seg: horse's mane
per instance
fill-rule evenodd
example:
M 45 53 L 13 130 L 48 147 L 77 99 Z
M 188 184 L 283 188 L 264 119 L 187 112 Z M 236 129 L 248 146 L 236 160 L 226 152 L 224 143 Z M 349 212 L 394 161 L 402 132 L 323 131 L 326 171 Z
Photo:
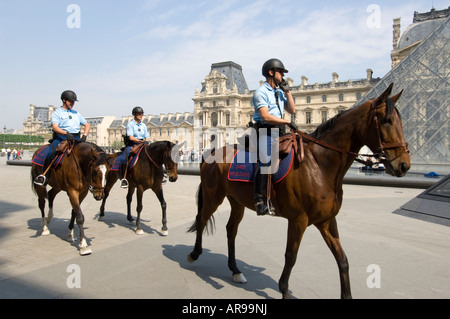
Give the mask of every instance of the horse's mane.
M 324 134 L 329 131 L 334 127 L 335 123 L 336 120 L 345 113 L 353 109 L 353 108 L 346 110 L 343 112 L 339 113 L 332 118 L 321 124 L 317 127 L 315 131 L 308 135 L 312 137 L 318 139 Z M 391 99 L 387 98 L 385 102 L 386 102 L 386 110 L 385 117 L 392 115 L 392 114 L 396 108 L 394 103 Z M 397 110 L 397 112 L 400 117 L 400 114 Z
M 98 153 L 98 156 L 96 162 L 99 165 L 108 162 L 109 159 L 108 156 L 105 151 L 96 144 L 90 142 L 86 142 Z
M 338 118 L 345 113 L 349 111 L 347 109 L 346 111 L 339 113 L 332 118 L 321 124 L 316 128 L 317 129 L 308 135 L 312 137 L 318 139 L 324 134 L 333 128 L 335 124 L 336 119 Z

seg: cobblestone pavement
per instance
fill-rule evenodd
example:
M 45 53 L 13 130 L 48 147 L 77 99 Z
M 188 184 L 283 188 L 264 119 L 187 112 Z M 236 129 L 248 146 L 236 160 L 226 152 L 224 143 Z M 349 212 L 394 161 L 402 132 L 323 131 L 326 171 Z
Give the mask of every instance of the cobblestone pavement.
M 203 237 L 204 252 L 196 263 L 189 264 L 186 259 L 193 247 L 196 235 L 185 232 L 194 220 L 196 213 L 195 196 L 199 182 L 199 176 L 181 175 L 176 183 L 167 183 L 164 188 L 167 205 L 169 236 L 161 236 L 161 209 L 155 195 L 149 189 L 144 195 L 144 210 L 142 214 L 144 235 L 137 235 L 126 219 L 125 191 L 115 185 L 106 205 L 107 215 L 103 221 L 98 221 L 99 203 L 89 195 L 82 204 L 85 220 L 85 232 L 93 252 L 90 256 L 79 256 L 77 246 L 65 240 L 71 208 L 66 193 L 60 193 L 55 200 L 54 211 L 55 217 L 49 226 L 51 235 L 41 237 L 41 220 L 36 197 L 31 191 L 30 167 L 5 165 L 6 159 L 1 157 L 0 165 L 0 298 L 125 298 L 220 299 L 281 298 L 277 284 L 284 262 L 287 222 L 284 218 L 257 217 L 254 211 L 247 211 L 239 230 L 236 244 L 238 265 L 248 280 L 246 284 L 233 283 L 227 266 L 226 225 L 230 209 L 226 201 L 216 212 L 216 234 Z M 450 262 L 450 228 L 392 213 L 398 208 L 422 192 L 422 189 L 344 185 L 344 203 L 338 218 L 341 240 L 349 260 L 353 298 L 450 298 L 449 270 Z M 311 226 L 303 238 L 298 258 L 290 279 L 290 290 L 295 298 L 339 298 L 339 281 L 336 263 L 317 230 Z

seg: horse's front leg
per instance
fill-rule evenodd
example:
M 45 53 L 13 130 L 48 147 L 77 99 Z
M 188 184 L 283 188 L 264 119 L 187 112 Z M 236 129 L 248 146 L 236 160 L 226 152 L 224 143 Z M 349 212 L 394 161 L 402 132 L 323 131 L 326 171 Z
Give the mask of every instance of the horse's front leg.
M 144 232 L 141 227 L 140 224 L 141 220 L 140 218 L 143 207 L 142 200 L 144 191 L 142 186 L 138 186 L 137 191 L 137 205 L 136 209 L 137 213 L 136 226 L 136 231 L 135 231 L 137 235 L 142 235 Z
M 341 299 L 352 299 L 351 292 L 349 274 L 349 265 L 348 260 L 344 251 L 340 243 L 338 231 L 337 222 L 335 216 L 333 218 L 321 224 L 315 225 L 319 230 L 321 232 L 322 236 L 333 254 L 338 265 L 340 278 L 341 292 Z
M 290 299 L 291 295 L 289 291 L 289 286 L 288 282 L 292 269 L 296 262 L 298 251 L 302 237 L 307 226 L 308 225 L 299 218 L 296 220 L 289 220 L 288 225 L 288 234 L 287 245 L 285 255 L 285 263 L 282 274 L 279 281 L 279 289 L 282 294 L 283 299 Z
M 103 220 L 104 216 L 105 216 L 104 211 L 105 213 L 105 207 L 106 201 L 109 195 L 110 191 L 114 185 L 118 178 L 116 173 L 112 171 L 108 172 L 107 181 L 104 191 L 104 197 L 102 201 L 102 203 L 100 207 L 100 212 L 98 220 L 100 221 Z
M 162 224 L 161 233 L 163 236 L 167 236 L 168 234 L 167 219 L 166 214 L 166 210 L 167 206 L 166 202 L 164 198 L 162 186 L 160 184 L 159 187 L 158 187 L 154 189 L 153 190 L 159 200 L 162 211 Z
M 70 234 L 73 234 L 73 230 L 74 226 L 73 221 L 75 219 L 80 231 L 80 245 L 79 243 L 80 252 L 79 250 L 80 255 L 88 255 L 92 253 L 91 249 L 88 245 L 85 237 L 84 228 L 84 216 L 81 209 L 80 205 L 83 200 L 87 194 L 87 190 L 80 193 L 73 191 L 69 191 L 69 196 L 72 207 L 72 214 L 71 223 L 69 224 L 69 228 Z

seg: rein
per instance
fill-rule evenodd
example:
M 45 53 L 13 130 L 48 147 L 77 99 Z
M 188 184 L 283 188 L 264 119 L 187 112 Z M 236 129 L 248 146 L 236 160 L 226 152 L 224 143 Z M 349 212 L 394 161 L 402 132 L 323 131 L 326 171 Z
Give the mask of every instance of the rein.
M 143 145 L 145 152 L 145 153 L 149 160 L 159 169 L 160 167 L 159 165 L 155 163 L 155 162 L 151 157 L 148 152 L 147 149 L 146 145 L 145 144 Z
M 368 123 L 367 123 L 364 135 L 364 140 L 366 140 L 371 119 L 375 121 L 377 136 L 379 144 L 380 145 L 377 153 L 373 154 L 361 154 L 341 149 L 317 139 L 310 136 L 298 130 L 291 130 L 296 133 L 301 137 L 313 142 L 321 146 L 335 151 L 344 154 L 349 154 L 355 157 L 355 161 L 371 167 L 374 163 L 370 160 L 364 160 L 357 158 L 360 156 L 370 157 L 372 156 L 378 159 L 388 160 L 386 156 L 385 149 L 391 149 L 401 147 L 405 148 L 405 152 L 409 153 L 408 143 L 404 142 L 385 144 L 381 141 L 381 136 L 380 136 L 378 120 L 375 111 L 375 110 L 380 107 L 375 105 L 375 100 L 374 100 L 369 110 Z M 402 155 L 401 154 L 389 161 L 390 163 Z

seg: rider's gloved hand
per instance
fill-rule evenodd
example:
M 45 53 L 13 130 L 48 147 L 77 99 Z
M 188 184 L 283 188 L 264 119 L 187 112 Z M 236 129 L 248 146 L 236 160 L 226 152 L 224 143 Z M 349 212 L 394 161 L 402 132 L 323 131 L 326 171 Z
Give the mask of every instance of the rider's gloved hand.
M 298 131 L 298 126 L 293 122 L 292 122 L 288 124 L 289 127 L 295 131 Z
M 71 142 L 75 140 L 75 137 L 70 133 L 68 133 L 66 134 L 67 140 Z

